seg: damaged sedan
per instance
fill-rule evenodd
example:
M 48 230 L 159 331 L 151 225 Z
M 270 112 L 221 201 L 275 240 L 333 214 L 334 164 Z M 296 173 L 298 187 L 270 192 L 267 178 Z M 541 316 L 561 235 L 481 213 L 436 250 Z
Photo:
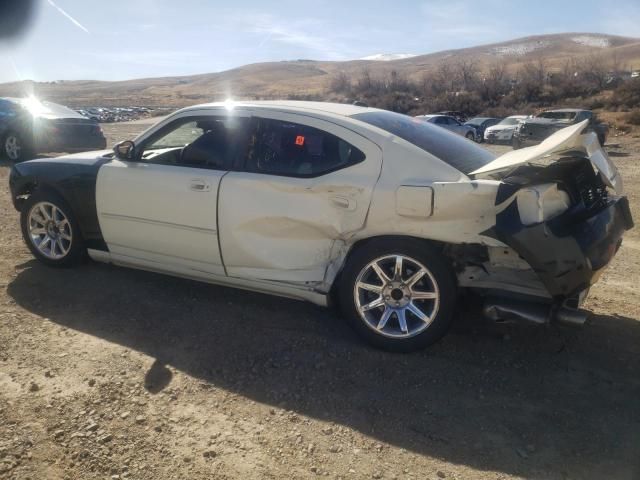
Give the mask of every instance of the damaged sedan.
M 70 266 L 87 255 L 94 260 L 309 301 L 322 306 L 336 303 L 355 330 L 374 346 L 395 351 L 411 351 L 435 342 L 448 331 L 460 292 L 467 288 L 486 296 L 485 313 L 495 319 L 525 318 L 539 322 L 559 320 L 580 323 L 584 316 L 577 307 L 619 248 L 624 233 L 633 223 L 619 174 L 585 121 L 561 130 L 537 146 L 508 153 L 498 158 L 474 143 L 425 121 L 386 111 L 354 105 L 284 102 L 216 103 L 190 107 L 174 113 L 133 140 L 119 143 L 113 150 L 26 161 L 13 167 L 9 181 L 14 204 L 21 214 L 21 227 L 25 242 L 36 258 L 50 266 Z

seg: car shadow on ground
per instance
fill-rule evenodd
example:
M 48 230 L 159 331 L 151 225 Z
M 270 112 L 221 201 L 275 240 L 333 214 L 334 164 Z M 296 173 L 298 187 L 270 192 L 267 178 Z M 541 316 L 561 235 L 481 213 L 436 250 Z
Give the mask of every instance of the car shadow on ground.
M 640 455 L 638 403 L 640 396 L 640 321 L 622 316 L 599 316 L 583 329 L 540 328 L 521 325 L 496 325 L 481 321 L 477 310 L 460 305 L 462 312 L 450 334 L 430 349 L 410 355 L 389 354 L 365 347 L 333 311 L 300 302 L 105 265 L 89 264 L 70 270 L 50 269 L 32 260 L 18 267 L 18 275 L 8 286 L 8 294 L 25 309 L 58 324 L 140 351 L 157 360 L 141 380 L 153 394 L 171 383 L 170 366 L 213 385 L 261 402 L 353 428 L 371 437 L 413 452 L 476 468 L 536 478 L 637 478 Z

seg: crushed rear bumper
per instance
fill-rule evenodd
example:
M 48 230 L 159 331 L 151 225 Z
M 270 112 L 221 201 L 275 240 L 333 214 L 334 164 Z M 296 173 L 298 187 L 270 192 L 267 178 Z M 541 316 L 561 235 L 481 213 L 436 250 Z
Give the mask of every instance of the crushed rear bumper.
M 621 245 L 624 232 L 634 226 L 627 197 L 615 197 L 599 208 L 587 210 L 571 210 L 549 221 L 527 227 L 521 223 L 516 201 L 497 216 L 495 231 L 498 238 L 521 255 L 538 275 L 551 296 L 555 299 L 565 299 L 575 295 L 584 290 L 597 281 L 598 277 L 614 256 Z

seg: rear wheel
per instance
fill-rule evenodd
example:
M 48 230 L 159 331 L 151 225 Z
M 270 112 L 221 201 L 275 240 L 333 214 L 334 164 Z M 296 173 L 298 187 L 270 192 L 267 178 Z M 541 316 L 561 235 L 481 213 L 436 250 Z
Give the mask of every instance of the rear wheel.
M 36 192 L 25 201 L 21 213 L 21 228 L 24 240 L 35 257 L 42 262 L 50 266 L 65 267 L 73 265 L 82 258 L 85 251 L 77 223 L 70 208 L 66 202 L 56 194 L 47 192 Z
M 390 238 L 374 240 L 354 252 L 349 259 L 341 278 L 340 291 L 340 302 L 343 313 L 351 325 L 363 338 L 376 347 L 391 351 L 407 352 L 423 348 L 439 340 L 446 332 L 451 322 L 456 289 L 452 273 L 440 255 L 425 242 L 414 239 Z
M 465 136 L 466 138 L 470 140 L 475 141 L 475 137 L 476 137 L 474 133 L 472 132 L 467 132 Z

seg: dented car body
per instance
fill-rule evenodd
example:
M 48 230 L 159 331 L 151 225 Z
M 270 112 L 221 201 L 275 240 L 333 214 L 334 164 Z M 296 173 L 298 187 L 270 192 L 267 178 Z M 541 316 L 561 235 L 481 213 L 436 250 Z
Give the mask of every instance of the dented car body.
M 613 257 L 632 221 L 619 174 L 592 133 L 582 133 L 586 124 L 573 125 L 546 139 L 542 144 L 497 157 L 460 136 L 404 115 L 363 107 L 309 102 L 213 103 L 180 110 L 137 137 L 125 152 L 100 151 L 15 164 L 10 180 L 15 207 L 23 212 L 23 233 L 31 251 L 49 263 L 64 262 L 76 247 L 70 239 L 50 248 L 38 246 L 65 236 L 64 226 L 44 234 L 37 205 L 53 203 L 77 225 L 77 235 L 68 230 L 67 237 L 80 238 L 92 259 L 310 301 L 327 306 L 342 286 L 341 302 L 353 302 L 353 316 L 362 322 L 365 333 L 397 345 L 408 345 L 433 328 L 455 298 L 447 290 L 469 287 L 488 294 L 560 306 L 569 300 L 581 298 Z M 49 192 L 44 200 L 30 199 L 40 192 Z M 395 259 L 395 266 L 386 267 L 387 258 Z M 455 280 L 450 286 L 444 270 Z M 429 255 L 421 258 L 420 244 Z

